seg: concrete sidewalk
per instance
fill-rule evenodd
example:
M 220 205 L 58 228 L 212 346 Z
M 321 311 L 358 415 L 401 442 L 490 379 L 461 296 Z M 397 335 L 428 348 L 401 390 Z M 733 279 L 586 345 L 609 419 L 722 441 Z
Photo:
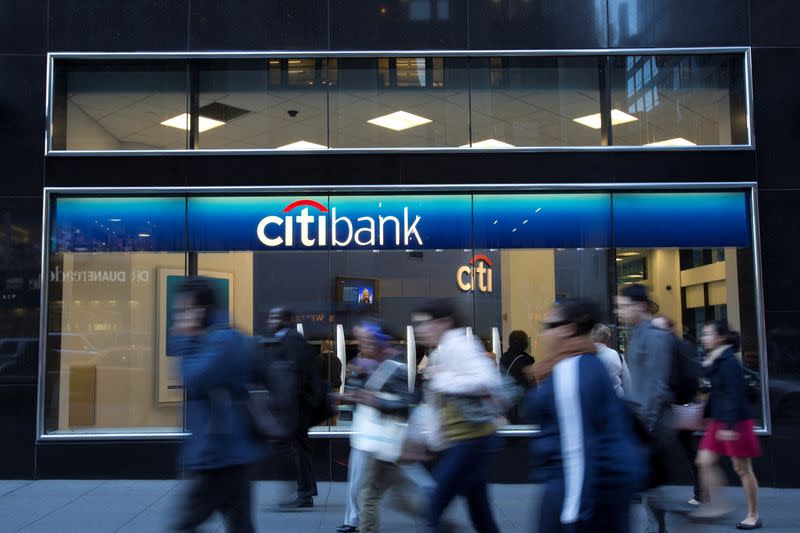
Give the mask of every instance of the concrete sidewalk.
M 178 481 L 154 481 L 126 480 L 96 481 L 84 480 L 0 481 L 0 532 L 165 532 L 183 483 Z M 291 487 L 280 482 L 258 482 L 255 491 L 257 531 L 286 533 L 315 532 L 333 533 L 335 527 L 341 524 L 344 512 L 346 484 L 342 483 L 320 483 L 315 508 L 283 513 L 271 510 L 272 505 L 284 497 Z M 499 528 L 504 532 L 534 532 L 539 498 L 539 487 L 531 485 L 492 485 L 491 495 Z M 776 532 L 797 532 L 800 520 L 800 490 L 776 489 L 763 489 L 761 495 L 765 529 Z M 742 512 L 717 525 L 689 525 L 678 515 L 670 516 L 670 533 L 693 532 L 711 533 L 735 531 L 735 522 L 744 516 Z M 390 533 L 423 530 L 420 522 L 384 507 L 381 532 Z M 471 532 L 466 506 L 460 500 L 449 509 L 449 517 L 459 525 L 458 531 Z M 644 532 L 647 526 L 642 507 L 635 505 L 632 514 L 635 533 Z M 666 490 L 667 499 L 682 501 L 692 492 L 688 487 L 671 487 Z M 202 531 L 224 531 L 221 521 L 216 516 Z M 729 493 L 736 504 L 743 505 L 742 489 L 731 487 Z

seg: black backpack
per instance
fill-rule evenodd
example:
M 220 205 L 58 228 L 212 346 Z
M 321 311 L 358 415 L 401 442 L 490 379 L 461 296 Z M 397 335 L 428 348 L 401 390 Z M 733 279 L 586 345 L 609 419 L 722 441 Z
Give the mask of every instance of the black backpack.
M 673 342 L 672 367 L 670 375 L 669 388 L 673 392 L 675 404 L 682 405 L 689 403 L 695 398 L 699 390 L 700 380 L 702 376 L 702 366 L 695 356 L 693 347 L 675 336 L 670 334 Z

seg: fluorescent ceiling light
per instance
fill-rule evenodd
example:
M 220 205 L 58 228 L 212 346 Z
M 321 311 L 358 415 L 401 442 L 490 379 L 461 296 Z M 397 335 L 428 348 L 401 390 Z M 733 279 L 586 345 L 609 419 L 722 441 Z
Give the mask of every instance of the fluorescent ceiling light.
M 601 113 L 590 115 L 573 119 L 573 121 L 597 130 L 601 129 Z M 639 120 L 637 118 L 617 109 L 611 109 L 611 121 L 612 125 L 619 125 Z
M 393 113 L 375 118 L 367 121 L 369 123 L 396 131 L 400 131 L 432 122 L 431 120 L 426 118 L 403 111 L 398 111 Z
M 189 130 L 189 116 L 186 112 L 182 114 L 162 122 L 160 123 L 163 125 L 184 130 Z M 199 132 L 204 132 L 223 125 L 226 123 L 224 122 L 201 116 L 199 116 Z
M 300 140 L 289 144 L 277 147 L 277 149 L 282 150 L 306 150 L 327 149 L 326 146 L 302 140 Z
M 617 254 L 619 258 L 620 257 L 631 257 L 641 255 L 637 252 L 622 252 Z
M 144 233 L 139 233 L 138 236 L 143 238 L 147 238 L 150 237 L 150 234 Z
M 494 148 L 498 149 L 507 148 L 514 148 L 515 146 L 511 144 L 491 138 L 478 142 L 472 143 L 472 148 L 486 148 L 490 149 Z M 470 144 L 460 146 L 460 148 L 470 148 Z
M 644 146 L 696 146 L 696 143 L 695 143 L 683 138 L 679 137 L 662 141 L 654 142 L 645 144 Z

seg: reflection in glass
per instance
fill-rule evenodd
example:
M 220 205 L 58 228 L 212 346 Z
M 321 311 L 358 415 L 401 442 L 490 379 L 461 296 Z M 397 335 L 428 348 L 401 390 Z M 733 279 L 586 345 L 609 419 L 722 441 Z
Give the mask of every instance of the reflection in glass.
M 611 107 L 636 118 L 625 123 L 614 124 L 612 138 L 613 145 L 648 146 L 677 146 L 746 144 L 748 139 L 743 68 L 743 55 L 713 55 L 671 56 L 611 56 Z
M 206 117 L 220 121 L 220 126 L 204 133 L 200 127 L 199 148 L 212 149 L 253 149 L 257 148 L 316 149 L 327 147 L 326 81 L 324 77 L 328 60 L 311 58 L 215 61 L 201 63 L 199 75 L 199 108 L 201 120 Z
M 598 58 L 590 57 L 490 57 L 492 58 L 470 58 L 472 147 L 488 148 L 547 146 L 598 146 L 602 143 L 599 128 L 600 98 L 598 83 Z M 577 118 L 597 115 L 598 128 L 589 128 L 575 122 Z M 506 142 L 507 146 L 495 144 Z
M 338 60 L 338 83 L 330 83 L 330 133 L 331 147 L 339 148 L 370 147 L 384 148 L 397 147 L 457 147 L 469 143 L 466 59 L 460 58 L 348 58 Z
M 187 70 L 183 61 L 162 61 L 156 62 L 120 62 L 104 64 L 93 62 L 72 62 L 60 64 L 56 70 L 53 104 L 54 120 L 52 135 L 52 147 L 57 150 L 120 150 L 187 149 Z

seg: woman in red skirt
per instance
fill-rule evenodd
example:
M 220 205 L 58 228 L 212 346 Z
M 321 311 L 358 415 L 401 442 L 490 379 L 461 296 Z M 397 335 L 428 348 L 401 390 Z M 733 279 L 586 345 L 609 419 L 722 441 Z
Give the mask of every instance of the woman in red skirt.
M 747 530 L 760 528 L 763 524 L 758 512 L 758 484 L 752 468 L 752 458 L 761 455 L 760 445 L 753 430 L 753 414 L 747 398 L 742 367 L 736 355 L 739 347 L 739 337 L 737 333 L 730 331 L 724 322 L 715 321 L 705 324 L 701 341 L 708 354 L 703 363 L 711 384 L 711 392 L 706 413 L 710 420 L 700 444 L 697 459 L 700 476 L 710 500 L 708 505 L 692 514 L 697 519 L 715 519 L 728 513 L 730 507 L 721 499 L 720 488 L 724 477 L 718 465 L 720 455 L 730 457 L 734 468 L 740 479 L 746 495 L 748 506 L 747 516 L 737 524 L 737 528 Z

